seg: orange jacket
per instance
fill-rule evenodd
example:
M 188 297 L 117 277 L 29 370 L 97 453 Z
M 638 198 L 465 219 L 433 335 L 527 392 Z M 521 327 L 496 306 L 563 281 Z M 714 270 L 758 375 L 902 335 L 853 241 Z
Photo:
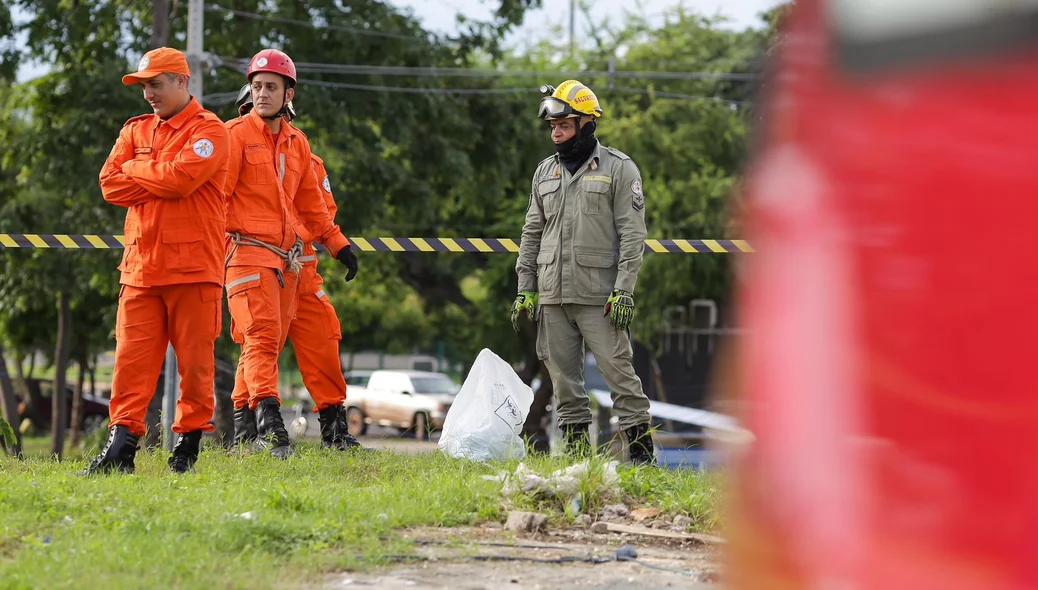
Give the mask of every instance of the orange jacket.
M 228 133 L 220 119 L 192 98 L 185 110 L 165 121 L 152 113 L 127 120 L 99 176 L 101 191 L 106 202 L 128 208 L 124 226 L 125 249 L 120 267 L 122 284 L 142 287 L 205 282 L 223 285 L 226 205 L 223 189 L 227 173 Z
M 301 274 L 300 285 L 300 293 L 310 295 L 318 292 L 323 281 L 317 270 L 318 263 L 315 248 L 312 240 L 307 240 L 304 247 L 304 268 Z M 311 154 L 311 163 L 329 214 L 334 221 L 337 210 L 337 206 L 334 200 L 330 182 L 323 160 L 315 154 Z
M 288 250 L 299 236 L 305 241 L 315 239 L 323 243 L 333 255 L 349 243 L 329 214 L 316 177 L 310 164 L 312 155 L 305 135 L 283 118 L 277 145 L 273 144 L 273 136 L 256 110 L 226 123 L 230 135 L 231 151 L 225 188 L 228 199 L 227 232 L 235 232 Z M 283 261 L 274 253 L 264 248 L 243 245 L 235 249 L 229 266 L 252 265 L 283 269 Z M 228 251 L 232 248 L 228 239 Z

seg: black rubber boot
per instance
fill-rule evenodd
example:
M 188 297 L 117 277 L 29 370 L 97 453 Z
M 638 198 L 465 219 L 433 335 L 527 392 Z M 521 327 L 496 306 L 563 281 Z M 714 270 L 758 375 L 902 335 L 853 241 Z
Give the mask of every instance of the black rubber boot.
M 318 413 L 323 448 L 334 448 L 340 450 L 356 448 L 361 448 L 359 441 L 349 433 L 345 409 L 340 403 L 323 409 Z
M 101 451 L 84 470 L 76 475 L 85 476 L 116 471 L 124 473 L 133 473 L 135 469 L 134 459 L 138 446 L 139 437 L 130 433 L 125 426 L 120 425 L 110 429 L 106 444 Z
M 589 428 L 590 424 L 567 424 L 561 426 L 566 453 L 574 457 L 583 458 L 591 456 L 592 452 L 590 441 Z
M 233 446 L 241 446 L 250 444 L 257 440 L 257 419 L 256 412 L 247 405 L 243 407 L 234 409 L 234 427 Z
M 628 448 L 630 460 L 634 465 L 655 465 L 656 461 L 653 441 L 650 433 L 648 424 L 640 424 L 629 428 L 624 431 L 628 441 Z
M 269 446 L 273 456 L 279 458 L 286 458 L 292 454 L 289 436 L 283 421 L 278 400 L 274 398 L 267 398 L 260 401 L 257 406 L 258 426 L 257 432 L 258 438 L 264 445 Z
M 172 455 L 168 461 L 171 472 L 181 474 L 185 473 L 189 471 L 193 471 L 193 467 L 198 458 L 202 431 L 193 431 L 180 435 L 177 442 L 174 447 Z

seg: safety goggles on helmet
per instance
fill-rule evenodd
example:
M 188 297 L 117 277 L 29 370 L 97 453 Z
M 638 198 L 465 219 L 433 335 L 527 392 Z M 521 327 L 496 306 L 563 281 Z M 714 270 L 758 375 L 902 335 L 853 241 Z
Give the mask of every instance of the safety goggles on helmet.
M 245 84 L 240 90 L 235 105 L 240 115 L 242 114 L 246 107 L 251 110 L 253 103 L 251 93 L 251 84 Z
M 539 108 L 538 117 L 544 119 L 556 119 L 576 117 L 580 117 L 581 113 L 576 112 L 571 105 L 564 101 L 554 97 L 549 96 L 543 98 Z

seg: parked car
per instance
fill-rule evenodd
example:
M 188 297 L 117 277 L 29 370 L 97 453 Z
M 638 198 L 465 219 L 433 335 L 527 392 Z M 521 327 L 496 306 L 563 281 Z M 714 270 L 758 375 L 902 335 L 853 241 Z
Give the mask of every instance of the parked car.
M 30 394 L 29 399 L 35 402 L 32 411 L 43 422 L 42 427 L 49 427 L 52 414 L 53 388 L 53 381 L 29 378 L 24 380 Z M 88 433 L 100 427 L 109 417 L 109 400 L 89 394 L 84 392 L 82 402 L 82 421 L 80 425 L 82 433 Z M 67 413 L 66 418 L 66 427 L 71 427 L 71 411 L 75 389 L 70 384 L 65 387 Z M 19 418 L 24 419 L 29 413 L 24 407 Z
M 344 375 L 348 390 L 351 386 L 364 387 L 366 388 L 371 376 L 374 371 L 368 370 L 354 370 L 343 373 Z
M 460 388 L 449 376 L 441 373 L 418 371 L 377 370 L 373 371 L 353 371 L 345 373 L 348 387 L 346 405 L 350 431 L 356 435 L 366 434 L 368 425 L 391 427 L 414 432 L 417 439 L 423 440 L 428 438 L 429 434 L 442 429 L 444 419 Z

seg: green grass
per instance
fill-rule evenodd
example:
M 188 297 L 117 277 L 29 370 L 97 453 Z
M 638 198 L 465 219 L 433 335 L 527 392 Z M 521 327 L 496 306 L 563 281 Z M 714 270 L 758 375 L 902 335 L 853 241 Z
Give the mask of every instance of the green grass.
M 25 462 L 0 457 L 0 579 L 5 589 L 94 587 L 139 588 L 145 581 L 175 588 L 293 588 L 329 572 L 356 569 L 382 563 L 386 555 L 412 552 L 395 530 L 411 526 L 461 526 L 505 519 L 501 484 L 481 479 L 500 470 L 514 471 L 516 463 L 486 465 L 450 459 L 441 454 L 407 455 L 378 451 L 344 455 L 304 443 L 289 461 L 278 461 L 265 454 L 205 450 L 194 474 L 178 476 L 166 472 L 165 452 L 138 452 L 136 475 L 73 478 L 84 462 L 72 460 L 58 463 L 31 454 Z M 621 485 L 630 505 L 651 505 L 666 511 L 694 516 L 705 530 L 714 524 L 713 476 L 620 467 Z M 562 458 L 529 457 L 525 463 L 543 476 L 569 464 Z M 573 517 L 559 511 L 552 516 L 556 525 Z

